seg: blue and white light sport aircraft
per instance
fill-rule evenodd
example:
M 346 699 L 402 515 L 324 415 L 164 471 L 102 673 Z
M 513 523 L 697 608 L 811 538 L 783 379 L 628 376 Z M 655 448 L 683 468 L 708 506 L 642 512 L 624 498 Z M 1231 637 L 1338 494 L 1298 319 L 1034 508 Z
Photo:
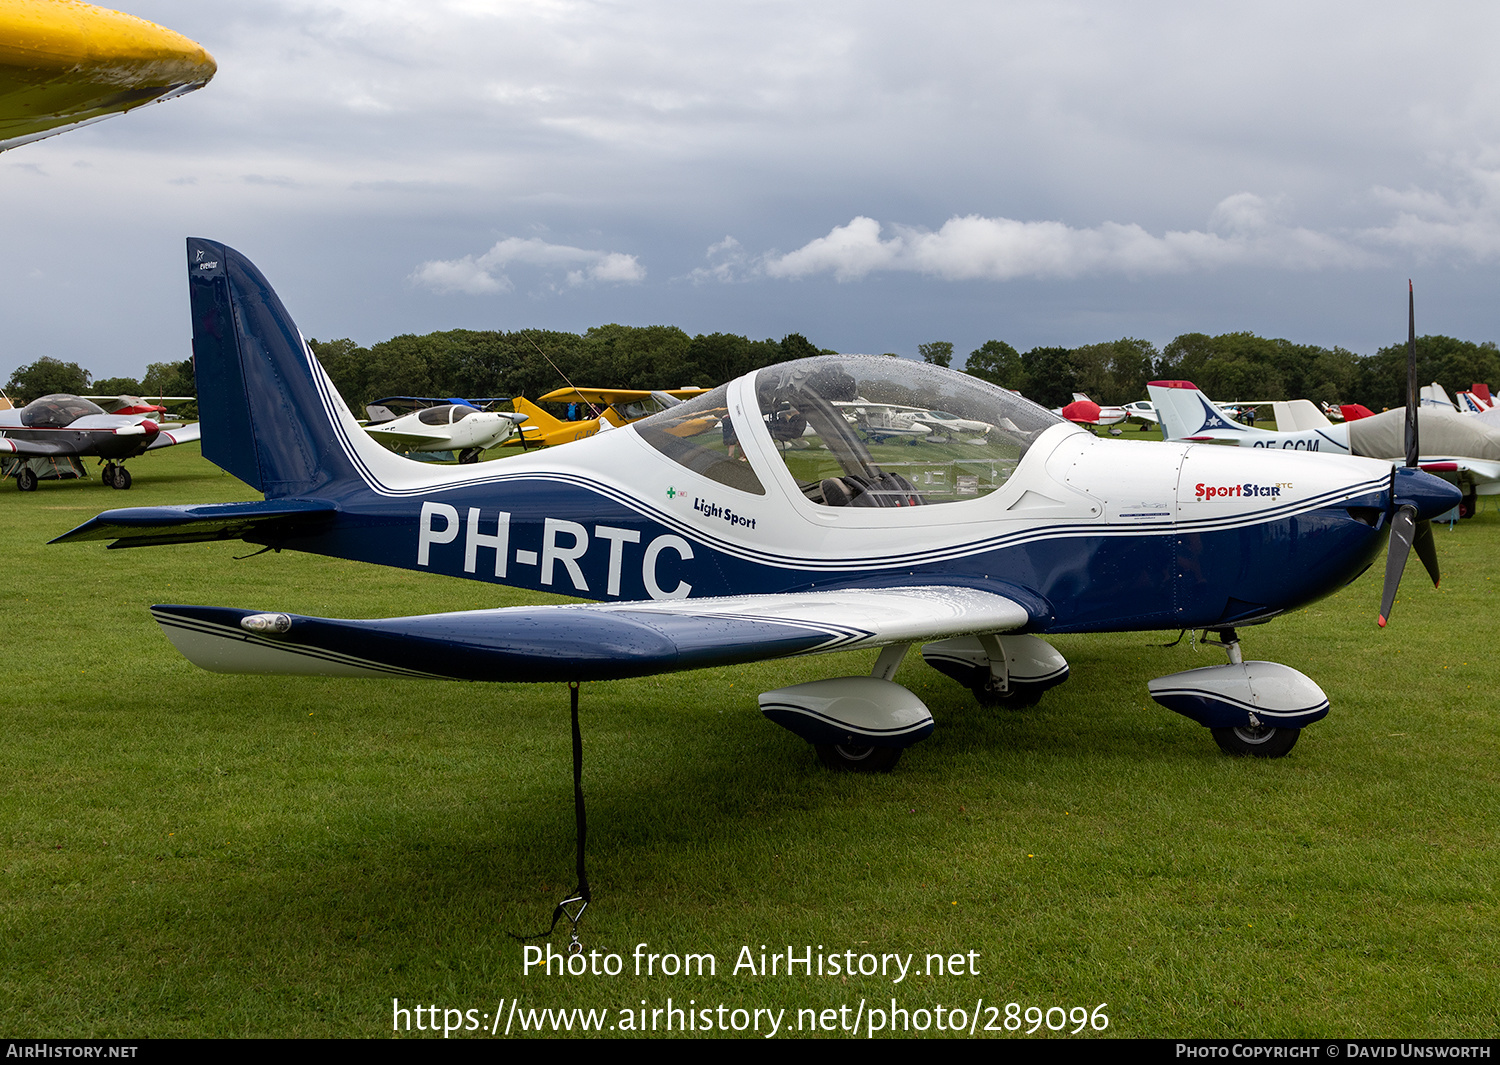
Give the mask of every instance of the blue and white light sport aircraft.
M 760 695 L 763 712 L 813 743 L 829 764 L 879 770 L 934 729 L 928 708 L 892 678 L 910 645 L 986 703 L 1027 703 L 1068 676 L 1067 662 L 1042 638 L 1050 633 L 1198 629 L 1214 631 L 1232 661 L 1152 681 L 1155 699 L 1205 725 L 1231 754 L 1282 755 L 1329 706 L 1317 684 L 1284 664 L 1242 661 L 1234 628 L 1272 618 L 1340 588 L 1372 563 L 1387 536 L 1454 506 L 1458 492 L 1430 475 L 1377 461 L 1191 445 L 1103 441 L 1020 397 L 960 373 L 890 357 L 828 356 L 770 366 L 617 431 L 479 466 L 427 467 L 394 456 L 361 431 L 266 280 L 246 258 L 220 243 L 189 239 L 188 265 L 204 455 L 266 495 L 263 502 L 110 510 L 58 539 L 111 541 L 119 547 L 228 539 L 580 596 L 598 602 L 355 621 L 193 605 L 154 606 L 154 615 L 181 652 L 207 670 L 537 682 L 611 679 L 837 650 L 878 649 L 871 675 L 820 680 Z M 994 427 L 980 442 L 929 437 L 871 440 L 842 412 L 855 399 L 952 413 Z M 1392 538 L 1398 581 L 1411 539 Z

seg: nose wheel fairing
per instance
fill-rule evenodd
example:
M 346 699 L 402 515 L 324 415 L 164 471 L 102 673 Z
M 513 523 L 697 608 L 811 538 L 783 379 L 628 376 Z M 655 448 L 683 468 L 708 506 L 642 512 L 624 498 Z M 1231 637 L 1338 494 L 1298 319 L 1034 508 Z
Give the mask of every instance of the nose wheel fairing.
M 1293 748 L 1302 728 L 1326 716 L 1330 706 L 1326 695 L 1318 685 L 1299 671 L 1278 663 L 1243 660 L 1237 636 L 1232 628 L 1219 631 L 1216 642 L 1225 649 L 1230 661 L 1226 665 L 1193 669 L 1153 680 L 1147 685 L 1156 702 L 1209 728 L 1222 751 L 1233 756 L 1282 757 Z
M 1287 665 L 1263 661 L 1247 661 L 1185 671 L 1149 681 L 1148 686 L 1153 699 L 1165 707 L 1190 718 L 1211 729 L 1226 728 L 1256 729 L 1266 727 L 1300 729 L 1325 717 L 1329 711 L 1328 697 L 1314 681 Z

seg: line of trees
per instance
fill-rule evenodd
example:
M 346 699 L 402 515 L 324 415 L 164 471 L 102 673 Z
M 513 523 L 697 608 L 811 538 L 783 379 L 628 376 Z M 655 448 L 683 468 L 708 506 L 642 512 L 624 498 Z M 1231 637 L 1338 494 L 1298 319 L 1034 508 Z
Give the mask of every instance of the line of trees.
M 60 393 L 78 395 L 192 396 L 196 393 L 192 361 L 151 363 L 142 379 L 116 377 L 93 380 L 91 372 L 75 362 L 67 362 L 45 355 L 33 363 L 15 368 L 5 386 L 5 391 L 19 406 L 45 395 Z
M 775 342 L 722 333 L 691 335 L 674 326 L 629 327 L 611 323 L 580 334 L 542 330 L 496 331 L 454 330 L 396 337 L 365 348 L 348 339 L 308 342 L 351 407 L 358 412 L 372 399 L 388 395 L 535 397 L 565 385 L 563 373 L 577 386 L 654 389 L 716 385 L 766 365 L 827 352 L 794 332 Z M 1159 351 L 1150 341 L 1130 338 L 1072 348 L 1042 345 L 1023 353 L 1002 340 L 989 340 L 968 354 L 963 370 L 1052 407 L 1063 406 L 1079 391 L 1106 405 L 1146 398 L 1146 383 L 1155 379 L 1190 379 L 1213 398 L 1225 400 L 1311 399 L 1317 402 L 1360 403 L 1376 411 L 1404 403 L 1407 352 L 1405 342 L 1384 347 L 1371 356 L 1240 332 L 1211 336 L 1197 332 L 1180 335 Z M 14 401 L 26 402 L 48 393 L 163 395 L 195 395 L 192 361 L 151 363 L 141 380 L 119 377 L 94 381 L 80 364 L 44 357 L 14 370 L 5 388 Z M 1500 350 L 1494 342 L 1477 343 L 1444 336 L 1424 336 L 1417 340 L 1419 382 L 1437 381 L 1451 393 L 1480 381 L 1500 385 Z M 952 342 L 936 341 L 918 347 L 925 362 L 948 367 L 954 359 Z
M 613 324 L 589 329 L 584 335 L 535 329 L 512 332 L 457 330 L 396 337 L 365 348 L 348 339 L 308 342 L 352 410 L 360 413 L 368 402 L 381 396 L 536 397 L 566 385 L 563 374 L 577 387 L 668 389 L 693 386 L 712 387 L 766 365 L 825 353 L 800 334 L 758 341 L 726 333 L 691 336 L 674 326 L 631 327 Z

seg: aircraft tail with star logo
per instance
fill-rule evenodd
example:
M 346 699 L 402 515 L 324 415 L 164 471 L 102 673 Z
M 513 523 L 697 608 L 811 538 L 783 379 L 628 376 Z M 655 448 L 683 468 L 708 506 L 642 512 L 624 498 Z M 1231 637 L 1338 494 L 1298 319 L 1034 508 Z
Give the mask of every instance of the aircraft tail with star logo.
M 1160 418 L 1164 440 L 1197 440 L 1236 439 L 1253 430 L 1235 421 L 1233 417 L 1206 397 L 1193 382 L 1178 380 L 1162 380 L 1148 383 L 1148 392 Z

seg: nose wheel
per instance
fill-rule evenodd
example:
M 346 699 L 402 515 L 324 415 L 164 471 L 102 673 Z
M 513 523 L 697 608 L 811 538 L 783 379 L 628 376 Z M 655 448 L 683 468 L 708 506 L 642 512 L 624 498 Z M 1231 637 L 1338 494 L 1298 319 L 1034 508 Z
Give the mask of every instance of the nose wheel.
M 1284 756 L 1294 747 L 1300 735 L 1300 729 L 1279 728 L 1261 725 L 1255 726 L 1212 728 L 1211 732 L 1216 742 L 1225 753 L 1239 757 L 1247 756 L 1275 758 Z
M 814 745 L 818 756 L 824 766 L 831 769 L 870 773 L 889 772 L 900 758 L 903 748 L 832 744 L 826 745 Z
M 1197 668 L 1153 680 L 1148 684 L 1153 700 L 1206 726 L 1223 752 L 1234 757 L 1279 758 L 1289 753 L 1299 740 L 1301 729 L 1328 715 L 1328 696 L 1309 678 L 1294 669 L 1276 662 L 1244 661 L 1234 629 L 1216 630 L 1214 639 L 1203 639 L 1205 645 L 1216 644 L 1224 649 L 1230 660 L 1226 665 Z

